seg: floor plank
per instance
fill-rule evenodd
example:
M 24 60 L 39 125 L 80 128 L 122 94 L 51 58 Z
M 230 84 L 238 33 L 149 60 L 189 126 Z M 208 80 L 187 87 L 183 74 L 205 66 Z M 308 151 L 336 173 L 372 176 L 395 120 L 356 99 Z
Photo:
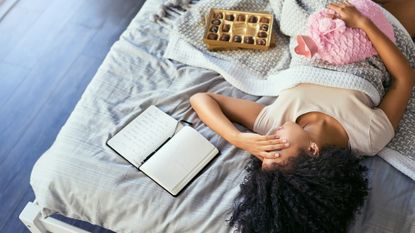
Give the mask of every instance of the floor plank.
M 39 155 L 46 151 L 54 140 L 58 132 L 65 122 L 81 95 L 84 89 L 91 79 L 100 63 L 97 59 L 88 57 L 81 55 L 70 67 L 65 75 L 61 77 L 58 84 L 56 84 L 50 94 L 31 121 L 30 126 L 25 128 L 16 139 L 15 146 L 9 146 L 11 150 L 4 152 L 8 154 L 0 161 L 0 170 L 10 170 L 6 174 L 2 175 L 2 183 L 0 183 L 0 189 L 12 193 L 19 190 L 9 190 L 9 185 L 22 175 L 18 172 L 27 167 L 32 167 Z M 17 145 L 30 145 L 28 148 L 20 147 Z M 16 183 L 22 183 L 24 180 L 20 180 Z M 26 120 L 21 118 L 18 122 Z
M 69 22 L 80 25 L 90 28 L 101 28 L 104 23 L 108 18 L 108 16 L 113 9 L 112 0 L 100 0 L 100 4 L 96 4 L 96 2 L 89 0 L 90 1 L 84 1 L 83 3 L 71 18 Z M 101 16 L 106 15 L 106 18 Z M 121 3 L 117 5 L 122 5 Z
M 136 0 L 125 0 L 126 3 L 113 6 L 117 8 L 108 12 L 108 17 L 100 30 L 94 35 L 92 39 L 84 49 L 83 54 L 101 59 L 103 60 L 108 51 L 101 49 L 103 48 L 107 48 L 113 44 L 117 39 L 118 41 L 119 36 L 124 29 L 117 26 L 118 25 L 128 25 L 132 18 L 136 15 L 137 9 L 128 7 L 134 4 Z M 144 1 L 139 4 L 140 8 L 144 2 Z
M 52 5 L 53 2 L 58 1 L 56 0 L 19 0 L 18 5 L 16 6 L 27 9 L 41 13 L 45 11 L 48 7 Z
M 7 141 L 0 141 L 0 154 L 7 154 L 15 146 L 19 139 L 31 122 L 34 117 L 46 103 L 51 94 L 59 83 L 72 64 L 82 51 L 87 42 L 90 40 L 95 31 L 78 25 L 68 24 L 66 30 L 62 31 L 53 43 L 49 44 L 46 54 L 38 58 L 38 62 L 21 85 L 4 105 L 0 107 L 0 121 L 2 124 L 0 127 L 0 138 L 7 138 Z M 4 109 L 10 109 L 5 112 Z
M 143 0 L 20 0 L 0 22 L 0 178 L 0 217 L 0 232 L 29 232 L 17 217 L 27 202 L 34 200 L 34 194 L 29 184 L 31 169 L 36 161 L 50 146 L 71 112 L 111 46 L 116 41 L 143 4 Z M 84 222 L 60 217 L 65 220 L 92 232 L 111 232 L 102 228 Z
M 14 9 L 7 14 L 7 17 L 3 18 L 0 22 L 0 39 L 0 61 L 3 61 L 6 55 L 10 53 L 16 45 L 18 40 L 21 39 L 37 20 L 40 16 L 39 12 L 35 11 L 19 6 L 20 1 L 14 8 Z
M 4 17 L 6 16 L 9 11 L 9 10 L 13 8 L 13 6 L 20 0 L 10 0 L 4 1 L 6 0 L 0 0 L 0 20 Z
M 4 208 L 5 211 L 7 211 L 1 219 L 0 224 L 0 232 L 8 233 L 21 232 L 29 232 L 22 222 L 20 222 L 18 216 L 19 216 L 21 211 L 25 206 L 27 202 L 25 204 L 25 200 L 29 200 L 33 200 L 34 196 L 33 192 L 30 187 L 31 186 L 28 186 L 23 189 L 21 188 L 18 193 L 14 194 L 17 196 L 12 198 L 10 202 L 11 204 L 11 208 Z M 13 201 L 14 199 L 19 201 Z
M 28 68 L 33 68 L 38 61 L 39 57 L 46 56 L 50 49 L 50 44 L 56 44 L 59 40 L 60 34 L 67 32 L 66 23 L 79 8 L 84 0 L 54 0 L 51 4 L 41 15 L 38 20 L 34 23 L 26 33 L 17 43 L 12 52 L 7 55 L 3 60 L 9 63 L 22 66 Z
M 28 73 L 28 70 L 24 68 L 18 66 L 12 65 L 2 62 L 0 62 L 0 84 L 1 82 L 0 89 L 0 106 L 2 106 L 6 103 L 26 77 Z

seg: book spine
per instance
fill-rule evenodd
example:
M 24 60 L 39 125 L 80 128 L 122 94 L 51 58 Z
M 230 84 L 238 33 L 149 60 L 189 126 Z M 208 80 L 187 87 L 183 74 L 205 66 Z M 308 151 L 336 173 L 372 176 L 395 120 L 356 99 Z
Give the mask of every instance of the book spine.
M 180 191 L 186 184 L 190 182 L 191 179 L 197 175 L 216 154 L 218 154 L 219 151 L 215 148 L 213 148 L 211 152 L 205 157 L 205 159 L 200 162 L 193 170 L 186 175 L 181 182 L 180 182 L 172 189 L 172 193 L 177 195 Z
M 150 158 L 161 148 L 172 138 L 170 137 L 168 138 L 154 151 L 150 154 L 140 163 L 139 167 L 140 167 Z

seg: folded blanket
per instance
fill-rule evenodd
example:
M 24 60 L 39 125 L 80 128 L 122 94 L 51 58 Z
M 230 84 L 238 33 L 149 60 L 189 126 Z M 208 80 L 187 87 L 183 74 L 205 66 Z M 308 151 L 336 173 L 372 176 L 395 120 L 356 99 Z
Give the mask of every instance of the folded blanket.
M 335 87 L 352 89 L 362 91 L 370 97 L 375 105 L 379 104 L 381 98 L 385 93 L 390 82 L 390 75 L 379 57 L 374 56 L 360 62 L 346 65 L 332 65 L 320 60 L 304 58 L 294 53 L 295 41 L 295 35 L 304 34 L 307 17 L 312 13 L 323 8 L 333 0 L 286 0 L 282 1 L 250 0 L 243 0 L 215 1 L 203 0 L 194 4 L 176 19 L 170 34 L 169 44 L 165 53 L 165 57 L 179 61 L 186 64 L 215 70 L 234 86 L 252 95 L 258 95 L 277 96 L 280 91 L 304 82 Z M 275 47 L 265 52 L 242 50 L 215 52 L 208 51 L 202 40 L 205 27 L 205 18 L 211 8 L 220 8 L 251 11 L 273 11 L 276 19 L 275 33 L 277 42 Z M 396 156 L 389 156 L 383 158 L 415 181 L 415 89 L 414 89 L 404 117 L 394 139 L 389 143 L 387 147 L 396 151 Z M 398 21 L 385 10 L 386 15 L 393 25 L 396 38 L 396 45 L 408 59 L 411 65 L 415 68 L 415 46 L 410 36 Z M 382 156 L 382 151 L 378 154 Z

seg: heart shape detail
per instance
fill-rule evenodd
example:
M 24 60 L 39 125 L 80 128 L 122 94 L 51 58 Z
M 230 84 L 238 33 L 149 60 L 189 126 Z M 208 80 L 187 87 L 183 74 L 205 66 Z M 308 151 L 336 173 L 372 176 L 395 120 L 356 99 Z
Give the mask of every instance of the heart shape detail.
M 318 48 L 316 44 L 311 37 L 303 35 L 299 35 L 296 37 L 297 45 L 294 49 L 295 52 L 299 55 L 306 56 L 304 57 L 310 58 L 314 56 L 318 51 Z

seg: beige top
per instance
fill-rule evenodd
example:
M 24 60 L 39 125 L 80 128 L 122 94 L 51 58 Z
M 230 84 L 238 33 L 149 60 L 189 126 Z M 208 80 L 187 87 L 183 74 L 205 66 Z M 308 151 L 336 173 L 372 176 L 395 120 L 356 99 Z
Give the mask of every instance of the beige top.
M 386 146 L 386 144 L 394 137 L 394 128 L 384 112 L 381 109 L 374 107 L 372 102 L 368 96 L 360 91 L 309 84 L 301 84 L 296 87 L 284 90 L 280 94 L 273 104 L 265 107 L 259 114 L 254 124 L 254 131 L 261 134 L 268 134 L 274 129 L 287 121 L 291 121 L 295 122 L 298 117 L 309 112 L 321 112 L 330 116 L 337 120 L 343 127 L 348 135 L 350 148 L 358 155 L 375 155 Z

